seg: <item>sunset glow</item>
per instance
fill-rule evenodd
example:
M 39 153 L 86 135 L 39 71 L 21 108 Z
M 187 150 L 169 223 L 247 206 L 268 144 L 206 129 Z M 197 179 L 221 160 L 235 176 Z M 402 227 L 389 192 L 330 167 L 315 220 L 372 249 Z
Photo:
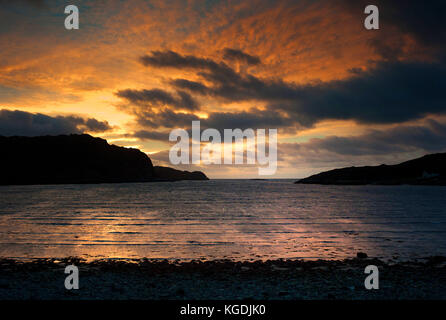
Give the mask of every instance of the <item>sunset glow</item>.
M 167 135 L 174 128 L 189 128 L 192 120 L 202 120 L 203 126 L 221 130 L 225 128 L 277 128 L 279 165 L 275 178 L 298 178 L 323 170 L 345 165 L 395 163 L 444 148 L 444 143 L 433 148 L 427 139 L 440 139 L 445 136 L 444 105 L 439 105 L 437 96 L 445 84 L 436 84 L 436 76 L 444 75 L 442 33 L 436 40 L 428 41 L 421 37 L 423 30 L 407 27 L 402 13 L 391 21 L 383 16 L 380 30 L 366 30 L 363 25 L 364 15 L 362 2 L 294 1 L 171 1 L 71 1 L 80 8 L 80 30 L 66 30 L 63 26 L 65 1 L 55 1 L 51 6 L 39 1 L 21 1 L 14 5 L 3 5 L 0 15 L 1 27 L 0 97 L 1 117 L 10 123 L 12 118 L 41 114 L 66 122 L 67 128 L 52 132 L 51 124 L 44 125 L 45 130 L 29 134 L 87 133 L 107 139 L 110 144 L 139 148 L 150 155 L 154 163 L 168 165 L 167 153 L 171 145 Z M 202 170 L 211 178 L 256 177 L 257 167 L 205 166 L 201 164 L 183 167 L 189 170 Z M 429 137 L 413 137 L 414 144 L 407 138 L 389 140 L 385 137 L 395 131 L 402 135 L 415 131 L 428 132 Z M 429 79 L 433 82 L 432 89 L 422 97 L 413 91 Z M 392 5 L 383 3 L 382 10 L 392 10 Z M 22 133 L 12 130 L 1 135 Z M 10 113 L 16 109 L 25 113 L 19 114 Z M 84 119 L 73 123 L 72 117 Z M 399 96 L 406 89 L 407 96 Z M 408 83 L 396 84 L 402 79 Z

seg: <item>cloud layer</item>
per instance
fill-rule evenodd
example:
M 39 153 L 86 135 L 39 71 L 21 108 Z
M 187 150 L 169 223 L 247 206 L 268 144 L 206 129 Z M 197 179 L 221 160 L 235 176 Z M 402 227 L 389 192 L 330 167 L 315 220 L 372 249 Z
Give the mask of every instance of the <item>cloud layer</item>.
M 255 108 L 237 113 L 228 113 L 210 112 L 208 119 L 204 120 L 209 127 L 223 128 L 221 125 L 259 128 L 266 125 L 265 118 L 270 118 L 270 126 L 282 127 L 299 125 L 309 127 L 323 120 L 352 120 L 363 123 L 378 124 L 400 123 L 422 118 L 429 114 L 441 114 L 445 112 L 444 93 L 446 89 L 446 65 L 442 62 L 420 62 L 384 61 L 378 62 L 368 70 L 355 70 L 350 78 L 340 80 L 299 85 L 275 79 L 259 78 L 252 74 L 237 72 L 224 62 L 192 56 L 184 56 L 172 51 L 157 51 L 140 59 L 145 66 L 161 68 L 190 69 L 196 70 L 201 82 L 187 79 L 172 79 L 168 82 L 178 90 L 186 90 L 190 93 L 182 92 L 183 96 L 176 98 L 159 89 L 141 90 L 137 91 L 130 89 L 119 91 L 117 95 L 140 107 L 135 113 L 139 122 L 171 128 L 178 126 L 184 126 L 194 118 L 191 114 L 176 112 L 177 109 L 197 110 L 196 100 L 205 97 L 230 102 L 241 102 L 252 101 L 260 103 L 266 107 L 262 110 Z M 157 112 L 145 112 L 151 107 L 157 107 L 161 105 L 165 107 Z
M 75 116 L 57 116 L 53 117 L 39 113 L 34 114 L 17 110 L 13 111 L 2 109 L 0 112 L 0 135 L 5 136 L 33 136 L 50 135 L 73 134 L 77 134 L 85 132 L 90 132 L 94 133 L 103 132 L 111 129 L 110 125 L 105 121 L 101 121 L 91 118 L 87 119 Z
M 0 20 L 0 104 L 7 110 L 1 111 L 0 134 L 25 134 L 29 135 L 92 132 L 120 145 L 136 147 L 148 152 L 166 152 L 170 146 L 168 135 L 173 128 L 190 129 L 192 120 L 200 120 L 203 128 L 279 128 L 279 177 L 298 177 L 322 169 L 345 165 L 401 161 L 424 153 L 446 151 L 444 143 L 446 68 L 446 3 L 436 0 L 426 4 L 419 1 L 378 0 L 373 3 L 380 9 L 380 30 L 366 31 L 363 26 L 367 1 L 255 0 L 240 2 L 189 0 L 153 1 L 137 0 L 73 1 L 81 11 L 81 29 L 69 33 L 63 26 L 65 1 L 21 0 L 1 1 Z M 249 173 L 248 168 L 200 168 L 212 176 L 237 177 Z

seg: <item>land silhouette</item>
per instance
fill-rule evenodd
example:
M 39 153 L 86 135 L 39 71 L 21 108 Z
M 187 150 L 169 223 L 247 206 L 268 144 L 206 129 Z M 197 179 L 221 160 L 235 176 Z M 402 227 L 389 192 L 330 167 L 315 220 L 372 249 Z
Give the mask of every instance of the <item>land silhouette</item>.
M 350 167 L 332 170 L 313 175 L 295 182 L 301 184 L 349 185 L 365 185 L 369 184 L 380 185 L 399 185 L 403 184 L 418 185 L 446 185 L 446 153 L 439 153 L 427 155 L 395 165 L 387 165 L 383 164 L 378 166 Z
M 144 153 L 137 149 L 121 147 L 108 144 L 106 140 L 88 135 L 84 134 L 81 135 L 71 135 L 28 137 L 17 136 L 9 137 L 0 136 L 0 149 L 3 153 L 0 157 L 0 185 L 42 184 L 65 184 L 98 183 L 138 182 L 189 180 L 208 180 L 205 174 L 197 171 L 193 172 L 176 170 L 172 168 L 153 166 L 151 159 Z

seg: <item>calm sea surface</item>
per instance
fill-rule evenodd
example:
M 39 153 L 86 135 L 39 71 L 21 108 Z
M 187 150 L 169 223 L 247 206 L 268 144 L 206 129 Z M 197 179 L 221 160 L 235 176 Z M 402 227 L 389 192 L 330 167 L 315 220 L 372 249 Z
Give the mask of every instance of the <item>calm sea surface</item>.
M 355 256 L 359 250 L 373 257 L 406 259 L 436 255 L 446 255 L 446 188 L 417 186 L 338 186 L 294 185 L 292 180 L 266 181 L 232 180 L 214 180 L 161 183 L 37 186 L 0 186 L 0 257 L 24 258 L 81 256 L 88 259 L 103 258 L 123 258 L 214 259 L 227 258 L 241 260 L 282 258 L 335 259 Z

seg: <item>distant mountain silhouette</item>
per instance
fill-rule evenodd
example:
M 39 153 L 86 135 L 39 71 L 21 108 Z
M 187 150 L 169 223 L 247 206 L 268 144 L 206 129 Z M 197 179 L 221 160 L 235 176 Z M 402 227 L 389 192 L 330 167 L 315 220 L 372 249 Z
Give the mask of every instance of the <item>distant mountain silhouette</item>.
M 162 179 L 171 180 L 209 180 L 206 175 L 202 172 L 198 171 L 191 172 L 187 171 L 182 171 L 178 170 L 168 167 L 159 166 L 155 166 L 154 169 L 154 173 L 156 177 L 161 177 Z
M 208 179 L 202 172 L 195 172 L 191 173 L 168 168 L 168 170 L 154 168 L 149 157 L 138 149 L 126 148 L 108 144 L 106 140 L 85 134 L 79 135 L 42 136 L 38 137 L 6 137 L 0 136 L 0 185 L 29 184 L 96 183 L 136 182 L 167 180 L 206 180 Z
M 362 167 L 351 167 L 333 170 L 320 173 L 295 182 L 295 183 L 308 184 L 346 185 L 363 185 L 367 184 L 384 185 L 398 185 L 402 184 L 421 185 L 446 185 L 446 153 L 439 153 L 425 156 L 395 165 L 368 166 Z

